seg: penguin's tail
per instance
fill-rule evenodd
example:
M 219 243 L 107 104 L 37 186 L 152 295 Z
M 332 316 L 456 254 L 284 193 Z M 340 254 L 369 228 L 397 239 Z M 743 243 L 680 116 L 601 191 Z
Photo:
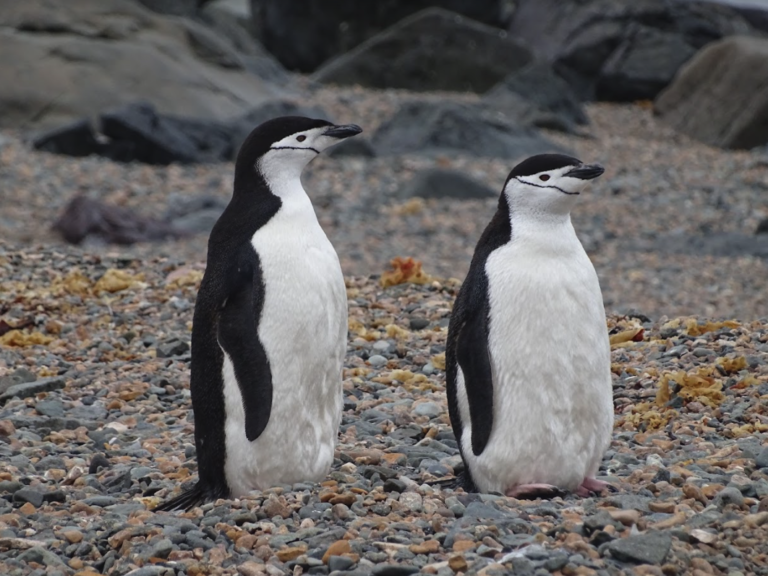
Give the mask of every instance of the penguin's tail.
M 204 503 L 208 500 L 199 481 L 193 487 L 184 491 L 179 495 L 158 505 L 152 512 L 183 510 L 188 511 L 194 507 Z

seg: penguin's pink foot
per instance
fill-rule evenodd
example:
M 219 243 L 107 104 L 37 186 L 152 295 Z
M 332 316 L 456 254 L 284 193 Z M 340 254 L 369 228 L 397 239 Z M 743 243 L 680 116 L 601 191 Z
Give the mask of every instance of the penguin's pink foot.
M 564 494 L 562 490 L 556 486 L 542 483 L 533 483 L 531 484 L 526 484 L 518 485 L 510 489 L 506 492 L 506 496 L 521 499 L 550 498 Z
M 577 495 L 584 497 L 588 497 L 592 495 L 592 493 L 600 493 L 611 486 L 609 483 L 592 478 L 585 478 L 580 486 L 576 490 Z

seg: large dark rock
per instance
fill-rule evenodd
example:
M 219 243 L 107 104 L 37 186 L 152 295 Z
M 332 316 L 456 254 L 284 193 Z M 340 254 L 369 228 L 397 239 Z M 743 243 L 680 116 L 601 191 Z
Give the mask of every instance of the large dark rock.
M 94 238 L 102 242 L 126 245 L 137 242 L 161 240 L 182 237 L 185 233 L 160 220 L 139 215 L 128 209 L 119 206 L 107 205 L 84 196 L 76 196 L 69 203 L 53 227 L 69 243 L 78 244 L 89 238 Z
M 80 157 L 88 156 L 94 154 L 100 154 L 104 149 L 104 144 L 97 139 L 96 133 L 90 120 L 84 119 L 44 132 L 34 139 L 33 145 L 36 149 L 58 154 Z
M 515 41 L 502 31 L 439 8 L 431 8 L 415 14 L 368 40 L 350 52 L 337 57 L 321 67 L 313 76 L 316 81 L 341 85 L 359 85 L 376 88 L 398 88 L 419 91 L 447 90 L 485 92 L 508 74 L 523 67 L 532 61 L 533 57 L 529 50 Z
M 137 0 L 147 8 L 155 12 L 169 15 L 193 17 L 197 12 L 199 6 L 203 4 L 205 0 Z
M 95 154 L 124 162 L 136 161 L 151 164 L 167 165 L 174 162 L 181 163 L 211 162 L 226 160 L 231 157 L 232 141 L 231 127 L 222 123 L 160 115 L 150 104 L 139 103 L 100 115 L 98 125 L 99 138 L 92 122 L 83 120 L 43 133 L 33 140 L 33 146 L 38 149 L 73 156 L 84 156 Z
M 696 139 L 711 145 L 726 148 L 746 149 L 768 143 L 768 90 L 765 85 L 768 74 L 768 39 L 743 37 L 731 37 L 710 45 L 700 52 L 681 71 L 672 85 L 657 98 L 654 104 L 655 113 L 676 129 Z
M 225 37 L 213 36 L 199 24 L 191 24 L 183 18 L 161 16 L 127 0 L 69 0 L 62 2 L 47 0 L 26 0 L 22 2 L 0 2 L 0 50 L 4 63 L 0 68 L 0 128 L 51 128 L 139 100 L 151 102 L 161 112 L 196 118 L 229 119 L 264 101 L 285 94 L 285 90 L 243 68 L 248 62 L 238 62 L 238 54 Z
M 404 198 L 410 198 L 414 197 L 456 199 L 464 200 L 469 199 L 485 199 L 497 197 L 498 193 L 482 183 L 468 176 L 462 172 L 438 168 L 421 170 L 404 186 L 400 190 L 399 197 Z
M 373 137 L 374 146 L 379 154 L 429 154 L 454 153 L 485 157 L 499 157 L 509 159 L 545 152 L 564 151 L 544 138 L 533 128 L 511 124 L 498 118 L 479 107 L 443 101 L 415 101 L 404 104 L 394 116 L 380 127 Z
M 252 11 L 257 25 L 261 27 L 261 36 L 265 46 L 287 68 L 304 72 L 311 72 L 331 57 L 348 51 L 379 32 L 412 14 L 429 7 L 437 6 L 493 26 L 503 26 L 505 18 L 505 2 L 501 0 L 379 0 L 373 1 L 349 0 L 259 0 L 252 2 Z
M 670 82 L 681 65 L 702 47 L 727 35 L 753 32 L 744 18 L 730 8 L 713 4 L 657 0 L 521 0 L 510 25 L 511 34 L 526 41 L 540 55 L 554 62 L 556 69 L 576 87 L 583 98 L 617 101 L 651 99 Z
M 158 115 L 150 105 L 137 104 L 101 116 L 101 132 L 112 140 L 114 159 L 124 161 L 137 161 L 150 164 L 166 165 L 174 162 L 183 163 L 193 163 L 201 159 L 194 141 L 177 125 Z
M 228 122 L 195 119 L 161 114 L 151 105 L 146 103 L 136 103 L 100 115 L 95 123 L 85 119 L 38 134 L 33 140 L 33 146 L 38 149 L 60 154 L 75 156 L 100 155 L 122 163 L 134 161 L 151 164 L 216 162 L 234 160 L 244 140 L 256 126 L 274 117 L 296 115 L 328 119 L 328 115 L 318 107 L 304 106 L 289 100 L 274 100 L 255 108 Z
M 509 75 L 483 96 L 483 103 L 511 118 L 518 118 L 524 123 L 544 128 L 575 132 L 576 126 L 588 123 L 588 118 L 580 102 L 570 85 L 556 73 L 548 63 L 537 61 Z

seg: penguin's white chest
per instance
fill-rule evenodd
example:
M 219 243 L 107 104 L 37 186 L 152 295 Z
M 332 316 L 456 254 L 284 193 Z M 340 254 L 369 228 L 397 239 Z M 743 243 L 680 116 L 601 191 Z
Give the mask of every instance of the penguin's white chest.
M 515 240 L 495 250 L 488 258 L 485 269 L 489 285 L 489 346 L 493 375 L 493 425 L 489 442 L 480 456 L 474 456 L 471 446 L 471 427 L 464 429 L 462 444 L 475 482 L 481 490 L 504 492 L 518 484 L 545 483 L 573 491 L 586 476 L 593 476 L 609 443 L 613 426 L 612 385 L 610 371 L 610 351 L 603 304 L 597 274 L 568 222 L 570 230 L 555 246 L 536 238 Z M 459 371 L 459 401 L 463 422 L 470 422 L 463 376 Z
M 332 463 L 342 407 L 342 372 L 347 336 L 347 305 L 345 284 L 337 255 L 317 221 L 308 199 L 297 204 L 286 202 L 278 213 L 252 237 L 252 244 L 259 257 L 265 290 L 265 297 L 258 328 L 258 335 L 268 358 L 272 375 L 273 399 L 269 422 L 260 437 L 251 442 L 246 439 L 242 399 L 230 361 L 225 356 L 224 371 L 225 402 L 227 413 L 226 430 L 226 478 L 234 495 L 279 484 L 290 484 L 303 481 L 320 481 L 326 476 Z

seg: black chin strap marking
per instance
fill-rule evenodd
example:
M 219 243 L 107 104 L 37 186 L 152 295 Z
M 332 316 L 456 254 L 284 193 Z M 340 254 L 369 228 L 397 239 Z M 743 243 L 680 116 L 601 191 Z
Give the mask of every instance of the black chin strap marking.
M 275 146 L 270 148 L 270 150 L 300 150 L 304 151 L 305 150 L 312 151 L 317 154 L 321 153 L 319 151 L 311 147 L 302 147 L 282 146 Z
M 562 189 L 556 186 L 550 185 L 548 186 L 540 185 L 530 182 L 525 181 L 520 179 L 520 177 L 515 177 L 515 179 L 521 183 L 541 188 L 550 188 L 555 189 L 565 194 L 570 195 L 579 195 L 581 192 L 569 192 Z

